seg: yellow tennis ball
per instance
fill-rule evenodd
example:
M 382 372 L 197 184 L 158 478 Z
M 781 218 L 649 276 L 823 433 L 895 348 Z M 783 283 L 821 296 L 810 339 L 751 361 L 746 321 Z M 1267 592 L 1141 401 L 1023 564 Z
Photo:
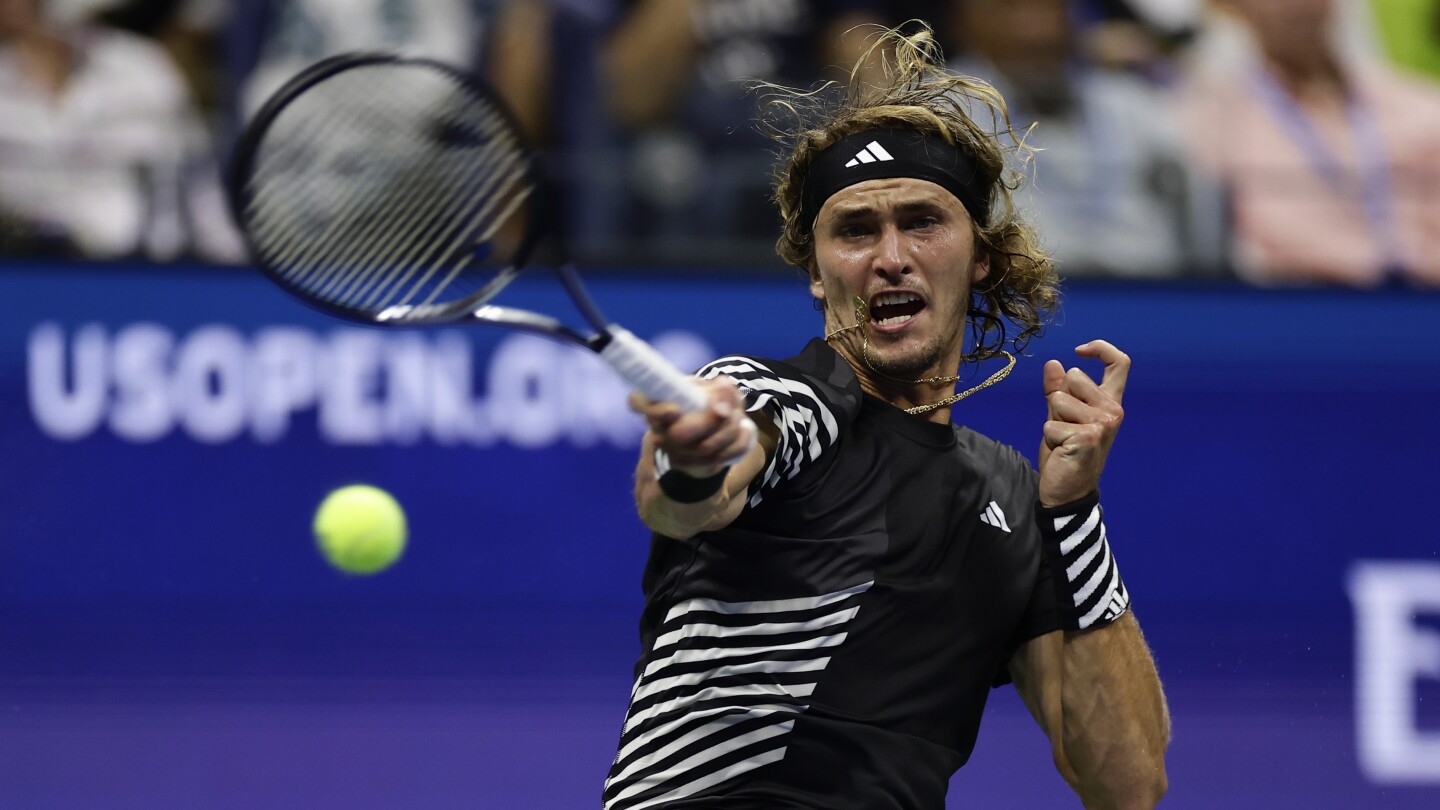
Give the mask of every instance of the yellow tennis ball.
M 339 570 L 352 574 L 372 574 L 386 569 L 401 556 L 407 541 L 407 525 L 405 515 L 399 503 L 386 491 L 369 485 L 351 485 L 334 490 L 322 501 L 315 515 L 313 526 L 319 548 L 325 558 Z

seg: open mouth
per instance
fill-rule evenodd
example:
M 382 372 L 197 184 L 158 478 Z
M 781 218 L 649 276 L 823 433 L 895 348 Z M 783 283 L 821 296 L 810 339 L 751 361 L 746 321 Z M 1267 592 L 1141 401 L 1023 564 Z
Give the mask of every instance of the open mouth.
M 872 323 L 881 326 L 894 326 L 906 323 L 926 307 L 925 303 L 917 294 L 906 292 L 887 292 L 874 296 L 869 305 L 869 311 Z

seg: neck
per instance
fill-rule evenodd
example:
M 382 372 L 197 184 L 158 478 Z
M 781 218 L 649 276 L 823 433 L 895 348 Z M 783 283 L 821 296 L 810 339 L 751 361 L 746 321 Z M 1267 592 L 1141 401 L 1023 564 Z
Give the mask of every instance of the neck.
M 827 343 L 843 357 L 851 367 L 864 393 L 902 409 L 911 409 L 933 404 L 954 395 L 957 380 L 954 370 L 959 366 L 961 358 L 958 351 L 952 352 L 953 356 L 933 364 L 929 370 L 913 375 L 893 375 L 877 368 L 872 354 L 858 328 L 827 329 Z M 950 422 L 951 408 L 947 405 L 916 415 L 929 421 L 945 424 Z
M 1266 66 L 1284 87 L 1296 98 L 1314 94 L 1338 92 L 1343 95 L 1346 90 L 1345 76 L 1337 60 L 1327 51 L 1315 51 L 1303 55 L 1278 53 L 1267 51 L 1265 55 Z
M 867 394 L 903 410 L 922 407 L 945 399 L 955 393 L 956 382 L 919 383 L 899 381 L 885 376 L 869 368 L 862 360 L 858 362 L 842 351 L 854 371 L 863 391 Z M 914 415 L 918 418 L 941 424 L 949 424 L 951 417 L 951 407 L 947 405 Z M 939 375 L 945 379 L 951 375 Z

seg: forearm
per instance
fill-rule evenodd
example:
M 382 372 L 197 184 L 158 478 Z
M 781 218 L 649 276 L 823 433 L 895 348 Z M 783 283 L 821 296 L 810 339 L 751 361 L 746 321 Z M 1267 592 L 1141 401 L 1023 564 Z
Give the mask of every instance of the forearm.
M 636 496 L 638 513 L 643 523 L 654 532 L 676 539 L 687 539 L 702 532 L 722 528 L 736 517 L 743 506 L 743 499 L 724 485 L 710 498 L 696 503 L 681 503 L 666 497 L 655 482 L 637 481 Z
M 1099 385 L 1079 367 L 1067 369 L 1057 360 L 1046 361 L 1042 374 L 1048 409 L 1038 461 L 1038 518 L 1044 564 L 1050 568 L 1043 587 L 1057 590 L 1060 630 L 1025 643 L 1011 664 L 1015 682 L 1050 739 L 1057 767 L 1090 810 L 1152 808 L 1167 791 L 1164 757 L 1169 738 L 1169 719 L 1158 676 L 1134 615 L 1109 543 L 1098 491 L 1101 472 L 1124 415 L 1121 403 L 1131 364 L 1130 357 L 1105 340 L 1092 340 L 1075 348 L 1076 355 L 1101 361 L 1106 367 Z
M 759 471 L 765 460 L 765 448 L 758 444 L 744 457 L 724 471 L 725 478 L 719 489 L 707 498 L 693 502 L 683 502 L 667 496 L 660 486 L 654 463 L 654 441 L 647 435 L 636 472 L 635 495 L 638 513 L 643 523 L 654 532 L 676 539 L 687 539 L 702 532 L 722 528 L 738 517 L 748 496 L 749 483 Z
M 602 56 L 602 67 L 608 88 L 607 99 L 614 119 L 623 126 L 640 127 L 652 124 L 664 117 L 687 86 L 700 47 L 693 28 L 691 0 L 647 0 L 624 21 L 611 37 Z
M 555 57 L 551 49 L 551 12 L 548 3 L 534 1 L 507 4 L 496 24 L 497 30 L 488 60 L 487 69 L 495 87 L 534 143 L 544 143 L 547 136 L 552 67 Z
M 1087 808 L 1151 808 L 1160 800 L 1166 789 L 1164 758 L 1170 732 L 1168 712 L 1159 678 L 1134 614 L 1128 611 L 1112 624 L 1092 630 L 1064 633 L 1062 648 L 1063 678 L 1060 689 L 1060 732 L 1056 747 L 1057 763 Z

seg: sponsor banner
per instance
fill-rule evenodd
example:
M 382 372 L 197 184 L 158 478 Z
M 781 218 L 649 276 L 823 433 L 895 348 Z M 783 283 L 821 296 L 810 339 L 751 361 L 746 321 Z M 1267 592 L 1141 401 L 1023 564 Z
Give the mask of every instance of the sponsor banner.
M 328 672 L 320 659 L 361 660 L 369 647 L 418 681 L 485 657 L 441 643 L 471 615 L 559 615 L 543 649 L 512 645 L 510 661 L 558 661 L 591 616 L 635 617 L 648 538 L 632 511 L 632 472 L 642 423 L 625 407 L 625 389 L 587 352 L 496 329 L 381 330 L 335 321 L 306 309 L 252 273 L 196 268 L 16 266 L 0 269 L 0 682 L 59 683 L 106 665 L 183 674 L 178 656 L 205 638 L 219 670 L 231 665 L 228 636 L 269 639 L 247 672 Z M 1440 533 L 1427 518 L 1440 448 L 1433 407 L 1440 392 L 1440 295 L 1070 284 L 1062 318 L 1028 349 L 1011 378 L 964 401 L 955 418 L 1034 457 L 1045 412 L 1039 369 L 1052 356 L 1076 365 L 1070 347 L 1103 336 L 1133 356 L 1124 427 L 1103 479 L 1109 540 L 1170 692 L 1176 721 L 1170 799 L 1174 807 L 1431 807 L 1440 805 Z M 822 329 L 802 279 L 779 269 L 769 276 L 591 274 L 591 289 L 610 315 L 687 369 L 727 353 L 788 357 Z M 308 521 L 328 489 L 358 480 L 388 488 L 408 509 L 412 541 L 396 568 L 363 581 L 336 576 L 315 553 Z M 390 617 L 382 633 L 343 651 L 315 643 L 353 611 Z M 566 314 L 568 299 L 540 273 L 504 293 L 510 305 Z M 623 671 L 626 650 L 586 658 Z M 626 676 L 621 672 L 613 713 L 623 714 Z M 588 677 L 584 661 L 564 659 L 563 669 Z M 612 751 L 594 751 L 600 772 Z
M 135 444 L 155 442 L 176 434 L 206 445 L 247 440 L 269 445 L 287 440 L 299 415 L 313 415 L 315 436 L 324 444 L 343 446 L 412 445 L 424 441 L 443 446 L 489 447 L 502 442 L 536 451 L 560 444 L 583 448 L 603 443 L 622 448 L 634 447 L 644 426 L 625 405 L 625 387 L 594 354 L 529 335 L 510 335 L 500 339 L 483 366 L 477 367 L 475 348 L 465 335 L 451 331 L 426 334 L 354 328 L 261 327 L 249 332 L 228 323 L 209 323 L 183 333 L 155 321 L 121 324 L 112 329 L 96 321 L 69 329 L 52 320 L 34 325 L 27 342 L 25 387 L 31 416 L 41 435 L 58 441 L 79 442 L 103 432 Z M 690 332 L 672 331 L 654 336 L 655 347 L 680 367 L 694 368 L 715 355 L 706 340 Z

